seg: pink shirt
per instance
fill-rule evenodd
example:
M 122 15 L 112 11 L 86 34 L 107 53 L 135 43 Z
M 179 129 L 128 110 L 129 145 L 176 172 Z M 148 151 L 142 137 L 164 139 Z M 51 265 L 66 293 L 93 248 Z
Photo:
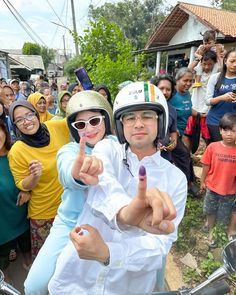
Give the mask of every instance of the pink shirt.
M 210 169 L 206 178 L 205 184 L 207 188 L 221 195 L 236 194 L 236 147 L 227 147 L 223 145 L 222 141 L 216 142 L 210 144 L 207 148 L 201 160 L 202 164 L 210 165 Z

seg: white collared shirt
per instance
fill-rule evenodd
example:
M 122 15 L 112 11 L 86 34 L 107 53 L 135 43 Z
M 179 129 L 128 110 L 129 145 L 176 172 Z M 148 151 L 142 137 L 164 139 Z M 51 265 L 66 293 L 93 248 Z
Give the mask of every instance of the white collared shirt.
M 103 160 L 104 172 L 100 178 L 99 185 L 92 187 L 88 189 L 87 200 L 82 213 L 78 220 L 78 225 L 87 223 L 97 228 L 109 247 L 110 255 L 110 264 L 106 267 L 99 262 L 80 259 L 71 241 L 63 251 L 58 260 L 55 273 L 49 284 L 49 291 L 51 295 L 79 295 L 129 295 L 133 294 L 140 295 L 150 294 L 154 287 L 156 278 L 156 271 L 162 267 L 162 257 L 168 254 L 173 242 L 177 239 L 177 228 L 184 214 L 187 192 L 187 183 L 185 175 L 177 168 L 161 157 L 159 151 L 151 156 L 145 157 L 140 161 L 128 148 L 127 157 L 130 170 L 134 176 L 129 172 L 123 161 L 125 153 L 124 146 L 110 139 L 105 139 L 97 144 L 94 150 L 94 155 Z M 176 208 L 177 216 L 174 221 L 176 228 L 174 233 L 167 235 L 154 235 L 145 233 L 139 229 L 132 227 L 122 231 L 116 224 L 116 215 L 120 208 L 129 203 L 131 198 L 137 194 L 138 174 L 140 165 L 144 165 L 147 172 L 148 188 L 156 187 L 161 191 L 167 192 L 171 197 Z

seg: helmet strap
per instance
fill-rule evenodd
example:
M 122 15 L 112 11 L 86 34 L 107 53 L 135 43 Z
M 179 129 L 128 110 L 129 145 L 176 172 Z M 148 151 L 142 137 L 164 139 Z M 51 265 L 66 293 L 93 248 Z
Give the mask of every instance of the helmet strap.
M 132 177 L 134 177 L 134 176 L 131 171 L 130 168 L 127 158 L 127 152 L 129 145 L 126 141 L 125 146 L 125 152 L 123 160 L 123 164 L 124 164 L 127 170 L 128 170 Z

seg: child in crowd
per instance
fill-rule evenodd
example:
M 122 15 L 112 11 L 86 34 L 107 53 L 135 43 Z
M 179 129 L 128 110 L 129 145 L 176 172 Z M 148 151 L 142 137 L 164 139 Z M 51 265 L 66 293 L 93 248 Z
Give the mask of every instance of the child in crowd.
M 210 50 L 216 53 L 217 57 L 217 61 L 221 67 L 223 63 L 224 53 L 224 47 L 222 44 L 216 43 L 216 36 L 215 31 L 211 30 L 209 30 L 203 33 L 203 44 L 199 46 L 195 53 L 195 61 L 196 61 L 200 62 L 204 53 L 208 50 Z M 196 73 L 195 80 L 193 87 L 201 87 L 202 85 L 201 78 L 203 71 L 202 67 L 200 66 L 199 66 Z
M 217 61 L 217 56 L 215 52 L 211 50 L 206 50 L 203 54 L 201 62 L 193 61 L 188 67 L 196 72 L 197 72 L 199 67 L 203 68 L 202 69 L 202 73 L 201 78 L 202 87 L 197 88 L 193 88 L 191 99 L 192 101 L 192 107 L 196 112 L 200 113 L 200 131 L 203 138 L 208 145 L 210 137 L 207 125 L 206 124 L 206 116 L 209 109 L 209 106 L 206 105 L 206 96 L 207 84 L 210 77 L 214 73 L 218 72 L 219 68 Z M 186 128 L 184 134 L 183 140 L 185 144 L 191 152 L 192 148 L 192 144 L 194 140 L 193 131 L 194 126 L 196 121 L 196 117 L 190 116 L 188 120 Z M 198 142 L 197 145 L 198 147 Z
M 201 179 L 201 189 L 207 189 L 203 207 L 204 214 L 206 214 L 206 228 L 211 230 L 217 221 L 227 225 L 229 224 L 232 211 L 236 196 L 236 113 L 226 113 L 222 118 L 219 125 L 222 141 L 211 143 L 207 148 L 201 160 L 203 168 Z M 215 242 L 211 240 L 211 247 L 215 246 Z

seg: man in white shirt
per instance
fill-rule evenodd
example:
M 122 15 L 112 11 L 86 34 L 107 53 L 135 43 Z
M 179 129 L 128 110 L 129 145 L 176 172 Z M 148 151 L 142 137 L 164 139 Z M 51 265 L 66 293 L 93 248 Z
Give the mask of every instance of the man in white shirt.
M 159 139 L 164 138 L 168 122 L 168 110 L 165 98 L 160 90 L 152 84 L 141 82 L 135 82 L 124 87 L 118 94 L 114 103 L 114 116 L 116 132 L 120 144 L 112 139 L 105 139 L 96 145 L 93 154 L 103 162 L 104 171 L 99 178 L 99 185 L 89 188 L 86 202 L 82 213 L 78 220 L 78 227 L 71 232 L 72 241 L 64 249 L 58 260 L 56 270 L 49 284 L 49 291 L 51 295 L 63 294 L 74 295 L 129 295 L 133 294 L 140 295 L 150 294 L 155 286 L 157 270 L 162 268 L 163 257 L 167 255 L 173 243 L 177 238 L 177 228 L 184 214 L 187 192 L 187 182 L 183 173 L 177 168 L 161 157 L 157 147 Z M 156 195 L 163 199 L 167 203 L 160 209 L 159 220 L 154 220 L 151 207 Z M 168 209 L 168 193 L 175 207 L 177 214 Z M 171 219 L 176 229 L 171 227 Z M 159 233 L 171 233 L 166 235 L 155 234 Z

